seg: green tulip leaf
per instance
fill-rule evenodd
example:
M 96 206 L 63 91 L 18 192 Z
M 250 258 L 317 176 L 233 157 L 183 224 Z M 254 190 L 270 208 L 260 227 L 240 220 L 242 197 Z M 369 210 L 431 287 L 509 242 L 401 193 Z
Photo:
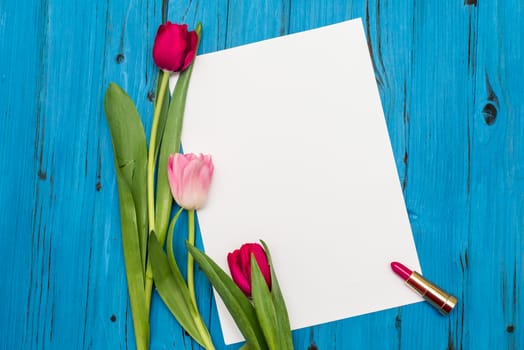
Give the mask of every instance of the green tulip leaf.
M 250 301 L 233 281 L 211 258 L 186 242 L 186 246 L 189 252 L 194 258 L 195 261 L 207 277 L 223 301 L 245 339 L 249 345 L 249 349 L 258 350 L 263 350 L 268 349 L 263 333 L 258 323 L 257 316 L 254 308 Z
M 270 350 L 278 350 L 279 348 L 278 336 L 279 330 L 277 326 L 276 313 L 271 294 L 254 256 L 255 255 L 251 255 L 251 267 L 252 289 L 252 298 L 258 320 Z
M 279 345 L 277 348 L 281 350 L 293 350 L 294 348 L 289 319 L 287 309 L 277 278 L 274 268 L 270 252 L 265 242 L 261 240 L 260 242 L 263 246 L 267 256 L 270 267 L 271 277 L 271 296 L 273 300 L 273 304 L 275 309 L 277 326 L 279 338 Z
M 124 176 L 121 171 L 117 168 L 117 172 L 122 232 L 122 238 L 124 258 L 128 285 L 128 291 L 130 300 L 137 350 L 147 350 L 149 346 L 149 322 L 144 289 L 144 278 L 140 255 L 140 245 L 137 227 L 137 223 L 133 198 L 127 182 L 122 180 Z
M 147 209 L 146 188 L 146 176 L 147 154 L 145 134 L 140 118 L 139 114 L 133 102 L 123 89 L 114 83 L 110 83 L 107 89 L 105 96 L 104 107 L 111 134 L 117 172 L 117 182 L 125 181 L 131 193 L 135 206 L 137 229 L 140 245 L 139 255 L 142 263 L 142 274 L 144 274 L 146 262 L 147 239 L 148 235 Z
M 161 144 L 158 165 L 156 203 L 156 212 L 155 217 L 156 231 L 160 243 L 164 243 L 173 201 L 169 186 L 167 175 L 167 166 L 168 158 L 171 154 L 179 152 L 180 148 L 180 143 L 187 92 L 194 62 L 194 60 L 189 67 L 179 75 L 168 110 Z M 201 24 L 199 23 L 196 29 L 198 38 L 196 51 L 198 47 L 201 35 Z
M 155 145 L 155 159 L 157 158 L 160 148 L 160 146 L 166 123 L 167 119 L 169 103 L 169 85 L 166 86 L 165 96 L 162 101 L 162 104 L 159 108 L 158 103 L 158 98 L 160 94 L 161 82 L 163 74 L 169 74 L 162 71 L 163 70 L 159 70 L 156 89 L 154 107 L 155 109 L 160 108 L 157 133 Z
M 164 252 L 154 232 L 150 235 L 149 244 L 149 251 L 154 281 L 156 287 L 161 298 L 183 329 L 196 341 L 203 346 L 204 341 L 200 333 L 194 317 L 198 314 L 191 300 L 187 286 L 179 269 L 175 261 L 175 267 L 169 265 L 168 258 Z

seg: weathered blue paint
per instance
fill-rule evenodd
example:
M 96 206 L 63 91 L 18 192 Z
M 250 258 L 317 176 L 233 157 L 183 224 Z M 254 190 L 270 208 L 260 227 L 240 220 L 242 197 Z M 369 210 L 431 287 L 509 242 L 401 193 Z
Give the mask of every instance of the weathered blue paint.
M 440 316 L 425 304 L 417 304 L 296 331 L 293 338 L 298 349 L 524 349 L 523 315 L 524 259 L 524 63 L 524 4 L 518 0 L 420 1 L 416 0 L 282 1 L 158 1 L 130 0 L 75 2 L 56 0 L 0 1 L 0 126 L 2 183 L 0 187 L 1 275 L 5 277 L 0 290 L 0 349 L 134 349 L 133 334 L 122 259 L 117 196 L 110 139 L 102 108 L 103 93 L 109 81 L 117 81 L 135 99 L 148 133 L 151 120 L 156 73 L 150 53 L 156 28 L 164 16 L 173 21 L 205 25 L 200 53 L 210 52 L 362 16 L 404 194 L 424 273 L 459 297 L 460 303 L 448 319 Z M 194 347 L 156 296 L 153 301 L 151 349 L 190 349 Z M 206 280 L 198 273 L 199 304 L 221 349 L 236 349 L 222 345 L 216 312 Z M 325 61 L 306 74 L 321 71 Z

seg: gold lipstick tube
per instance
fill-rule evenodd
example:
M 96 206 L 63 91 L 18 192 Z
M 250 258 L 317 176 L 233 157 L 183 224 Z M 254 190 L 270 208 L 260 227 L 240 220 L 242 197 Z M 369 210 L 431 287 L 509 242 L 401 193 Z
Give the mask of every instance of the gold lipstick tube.
M 457 298 L 447 293 L 430 282 L 423 277 L 419 274 L 417 272 L 413 271 L 409 278 L 404 282 L 418 293 L 427 301 L 440 311 L 442 314 L 447 315 L 450 313 L 455 306 L 457 302 Z

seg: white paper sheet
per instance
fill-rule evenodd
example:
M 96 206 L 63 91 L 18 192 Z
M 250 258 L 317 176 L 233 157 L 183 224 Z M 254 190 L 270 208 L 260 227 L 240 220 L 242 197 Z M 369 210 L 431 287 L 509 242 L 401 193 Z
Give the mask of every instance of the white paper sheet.
M 215 174 L 208 203 L 198 214 L 205 250 L 220 265 L 227 270 L 226 255 L 243 243 L 264 240 L 270 247 L 278 277 L 286 300 L 293 330 L 420 301 L 390 270 L 390 261 L 398 260 L 420 272 L 420 268 L 403 198 L 361 21 L 357 19 L 326 27 L 200 56 L 196 60 L 188 94 L 182 141 L 185 152 L 213 154 Z M 241 341 L 241 336 L 217 294 L 220 319 L 226 344 Z

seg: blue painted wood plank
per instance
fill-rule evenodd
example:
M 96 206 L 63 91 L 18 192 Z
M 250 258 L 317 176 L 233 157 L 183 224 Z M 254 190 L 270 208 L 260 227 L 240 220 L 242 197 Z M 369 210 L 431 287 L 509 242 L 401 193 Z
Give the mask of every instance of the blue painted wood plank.
M 467 339 L 471 347 L 480 341 L 492 348 L 522 348 L 524 344 L 524 333 L 519 330 L 524 309 L 522 302 L 523 271 L 523 190 L 522 175 L 519 171 L 524 163 L 522 137 L 524 130 L 522 120 L 524 89 L 520 77 L 524 72 L 521 62 L 523 51 L 522 31 L 524 20 L 520 3 L 510 1 L 504 6 L 497 6 L 493 3 L 479 3 L 472 25 L 477 33 L 472 51 L 474 55 L 471 62 L 475 93 L 473 97 L 473 108 L 470 115 L 471 135 L 471 194 L 472 198 L 471 213 L 471 230 L 468 238 L 470 255 L 469 314 L 468 324 L 476 329 L 480 339 Z M 483 317 L 477 305 L 482 302 L 492 303 L 489 309 L 490 322 L 476 323 Z M 514 35 L 508 34 L 515 31 Z
M 452 2 L 384 0 L 318 1 L 131 1 L 69 3 L 58 0 L 0 2 L 0 114 L 2 118 L 0 160 L 4 174 L 0 188 L 1 271 L 7 282 L 0 289 L 0 349 L 51 349 L 74 348 L 94 349 L 135 348 L 122 258 L 117 196 L 111 143 L 102 107 L 103 92 L 110 80 L 123 86 L 137 104 L 148 133 L 151 120 L 156 71 L 150 54 L 156 29 L 163 16 L 193 26 L 199 21 L 205 23 L 201 54 L 362 16 L 406 203 L 424 273 L 459 297 L 460 303 L 449 318 L 441 317 L 425 304 L 417 304 L 296 331 L 293 336 L 297 349 L 521 349 L 524 345 L 522 289 L 524 277 L 524 219 L 524 121 L 523 50 L 524 6 L 520 1 L 470 0 Z M 189 349 L 195 347 L 155 295 L 152 312 L 152 349 Z M 220 349 L 235 349 L 221 343 L 221 336 L 210 287 L 201 274 L 197 274 L 199 304 Z M 182 246 L 176 246 L 184 266 Z
M 421 325 L 426 325 L 417 335 L 418 341 L 426 347 L 445 348 L 459 348 L 462 341 L 462 312 L 464 273 L 460 262 L 467 259 L 464 243 L 468 233 L 468 157 L 468 102 L 471 98 L 472 85 L 468 75 L 468 46 L 454 43 L 467 43 L 468 38 L 469 8 L 460 2 L 444 7 L 434 2 L 416 4 L 414 8 L 412 58 L 412 69 L 406 80 L 407 101 L 406 116 L 409 133 L 407 151 L 405 197 L 423 271 L 440 285 L 458 297 L 460 302 L 448 320 L 435 314 L 429 314 L 422 309 L 412 309 L 403 318 L 403 329 L 408 330 L 407 337 Z
M 29 291 L 34 284 L 31 267 L 36 260 L 43 258 L 36 254 L 34 243 L 40 231 L 34 231 L 35 221 L 47 220 L 36 214 L 35 195 L 40 180 L 39 173 L 40 152 L 37 146 L 42 136 L 34 128 L 42 119 L 40 104 L 46 88 L 45 73 L 39 64 L 45 51 L 45 43 L 40 31 L 44 26 L 45 7 L 37 4 L 22 16 L 11 16 L 20 5 L 9 2 L 0 5 L 0 114 L 2 121 L 0 128 L 2 143 L 0 150 L 0 163 L 2 171 L 2 186 L 0 186 L 0 223 L 2 228 L 0 232 L 0 256 L 2 260 L 0 271 L 4 279 L 0 293 L 0 298 L 3 302 L 0 308 L 0 345 L 5 348 L 19 347 L 29 334 L 26 330 L 34 326 L 27 312 L 29 305 L 35 301 L 30 298 Z M 24 45 L 19 41 L 10 38 L 24 37 Z

